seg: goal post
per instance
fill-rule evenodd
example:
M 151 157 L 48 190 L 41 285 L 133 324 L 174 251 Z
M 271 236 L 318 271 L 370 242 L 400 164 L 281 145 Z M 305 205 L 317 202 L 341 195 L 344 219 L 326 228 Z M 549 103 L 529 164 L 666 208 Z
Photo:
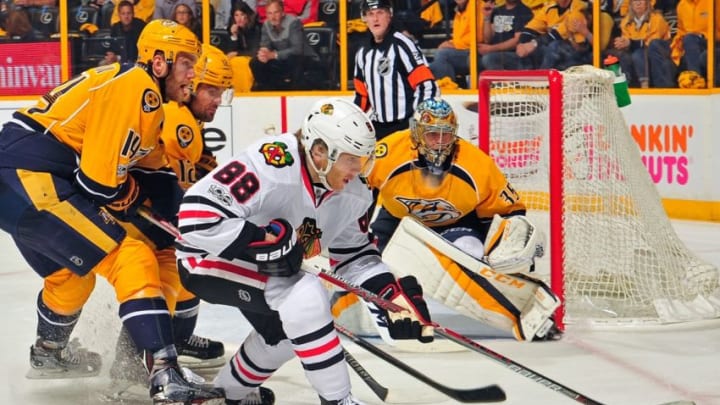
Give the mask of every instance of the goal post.
M 641 325 L 676 323 L 720 317 L 720 289 L 718 269 L 690 252 L 676 235 L 662 205 L 661 199 L 642 161 L 638 150 L 615 100 L 612 73 L 588 65 L 562 71 L 550 70 L 516 71 L 483 71 L 479 79 L 479 147 L 491 155 L 528 207 L 528 214 L 548 236 L 548 254 L 537 262 L 538 274 L 548 282 L 564 303 L 556 315 L 556 320 L 561 327 L 565 321 L 606 325 Z

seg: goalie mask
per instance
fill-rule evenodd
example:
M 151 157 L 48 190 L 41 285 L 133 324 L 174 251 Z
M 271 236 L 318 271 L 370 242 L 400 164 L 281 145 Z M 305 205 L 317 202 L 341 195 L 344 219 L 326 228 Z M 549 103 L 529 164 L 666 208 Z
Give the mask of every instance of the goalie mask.
M 356 105 L 348 101 L 337 98 L 328 98 L 320 100 L 314 104 L 304 121 L 302 127 L 302 141 L 308 162 L 318 174 L 321 182 L 327 189 L 333 189 L 328 184 L 327 175 L 342 153 L 345 153 L 363 158 L 359 176 L 366 177 L 372 168 L 374 161 L 375 135 L 374 127 L 364 112 Z M 321 142 L 327 149 L 328 164 L 324 169 L 316 167 L 311 156 L 311 148 Z
M 414 147 L 420 155 L 420 160 L 427 168 L 430 173 L 436 175 L 441 175 L 449 169 L 451 161 L 448 159 L 452 156 L 457 140 L 457 122 L 455 114 L 451 107 L 445 100 L 438 98 L 432 98 L 421 102 L 416 109 L 414 114 L 410 121 L 411 139 Z

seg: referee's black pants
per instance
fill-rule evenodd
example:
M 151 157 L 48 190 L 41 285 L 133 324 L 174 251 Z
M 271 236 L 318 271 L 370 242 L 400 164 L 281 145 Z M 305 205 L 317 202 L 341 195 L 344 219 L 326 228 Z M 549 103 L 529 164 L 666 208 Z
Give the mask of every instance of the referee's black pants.
M 372 121 L 372 122 L 376 132 L 376 138 L 378 141 L 382 139 L 388 135 L 393 133 L 397 131 L 403 130 L 409 128 L 409 118 L 404 119 L 396 121 L 381 123 L 382 122 Z

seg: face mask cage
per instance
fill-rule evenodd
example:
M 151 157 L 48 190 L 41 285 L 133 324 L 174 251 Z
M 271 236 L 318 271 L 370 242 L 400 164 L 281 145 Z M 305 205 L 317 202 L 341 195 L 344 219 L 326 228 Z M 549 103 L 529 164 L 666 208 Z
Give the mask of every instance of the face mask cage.
M 427 164 L 427 169 L 433 174 L 441 174 L 447 169 L 443 167 L 448 157 L 452 155 L 457 139 L 457 130 L 456 126 L 444 124 L 418 124 L 414 119 L 411 123 L 411 131 L 414 144 L 419 154 L 423 156 Z

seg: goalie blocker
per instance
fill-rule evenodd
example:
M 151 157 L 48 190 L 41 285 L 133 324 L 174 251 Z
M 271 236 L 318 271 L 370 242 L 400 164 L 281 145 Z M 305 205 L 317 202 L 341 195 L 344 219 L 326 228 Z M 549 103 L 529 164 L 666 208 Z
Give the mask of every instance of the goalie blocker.
M 552 315 L 560 305 L 560 300 L 544 282 L 523 274 L 532 270 L 534 258 L 542 255 L 544 243 L 540 233 L 527 218 L 519 216 L 504 218 L 495 216 L 484 245 L 469 228 L 454 228 L 445 233 L 454 243 L 445 238 L 411 217 L 404 217 L 397 228 L 383 253 L 383 259 L 398 276 L 414 275 L 434 299 L 461 313 L 504 331 L 509 331 L 520 341 L 556 339 L 560 333 L 554 326 Z M 485 258 L 481 260 L 469 254 L 465 250 L 481 255 L 485 252 Z

